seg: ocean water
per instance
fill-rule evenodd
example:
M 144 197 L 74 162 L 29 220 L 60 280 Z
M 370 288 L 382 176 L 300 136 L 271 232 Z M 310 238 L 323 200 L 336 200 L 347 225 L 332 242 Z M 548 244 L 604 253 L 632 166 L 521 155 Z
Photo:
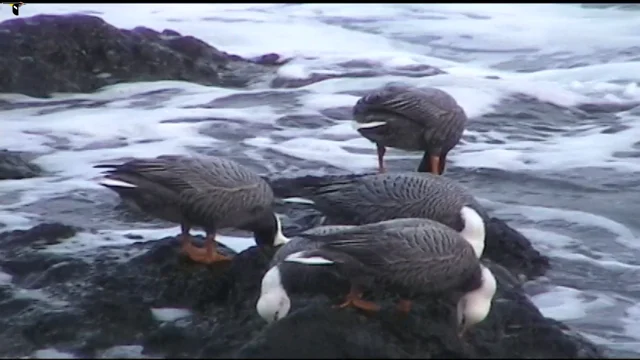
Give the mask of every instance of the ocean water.
M 139 221 L 114 210 L 118 197 L 94 183 L 100 174 L 91 165 L 134 156 L 201 153 L 229 156 L 263 173 L 374 171 L 376 164 L 374 146 L 356 133 L 349 124 L 349 109 L 361 93 L 392 81 L 440 88 L 453 94 L 471 118 L 463 140 L 450 154 L 451 176 L 465 183 L 493 213 L 527 235 L 539 250 L 551 255 L 553 268 L 547 276 L 529 285 L 530 296 L 545 315 L 563 321 L 594 341 L 609 348 L 615 356 L 640 356 L 640 200 L 640 107 L 640 13 L 635 5 L 503 4 L 367 4 L 185 4 L 165 5 L 25 4 L 20 15 L 80 13 L 98 15 L 117 27 L 147 26 L 156 30 L 171 29 L 199 38 L 227 52 L 249 57 L 274 52 L 293 60 L 279 70 L 278 78 L 302 79 L 317 74 L 332 74 L 338 77 L 293 89 L 268 89 L 268 80 L 241 91 L 170 81 L 116 85 L 91 94 L 57 94 L 51 99 L 35 99 L 16 94 L 0 94 L 0 99 L 11 103 L 0 114 L 0 147 L 32 153 L 36 162 L 48 171 L 47 176 L 31 180 L 3 181 L 0 190 L 0 221 L 2 231 L 25 228 L 44 221 L 60 221 L 92 230 L 46 250 L 84 254 L 86 249 L 133 241 L 123 236 L 135 232 L 149 239 L 176 234 L 176 227 L 166 223 Z M 391 170 L 414 170 L 421 155 L 392 150 L 386 155 Z M 152 309 L 160 322 L 190 316 L 183 309 Z M 441 68 L 449 74 L 423 78 L 410 73 L 424 64 Z M 123 345 L 103 356 L 140 356 L 140 347 Z M 379 76 L 349 78 L 350 67 L 373 69 Z M 221 240 L 237 249 L 249 246 L 253 240 L 228 236 Z M 33 357 L 66 357 L 53 349 L 41 349 Z M 14 17 L 9 10 L 0 12 L 0 21 Z M 0 272 L 0 283 L 11 281 L 11 277 Z M 88 106 L 68 106 L 72 99 Z M 220 106 L 204 106 L 215 100 Z M 104 105 L 89 107 L 100 100 Z

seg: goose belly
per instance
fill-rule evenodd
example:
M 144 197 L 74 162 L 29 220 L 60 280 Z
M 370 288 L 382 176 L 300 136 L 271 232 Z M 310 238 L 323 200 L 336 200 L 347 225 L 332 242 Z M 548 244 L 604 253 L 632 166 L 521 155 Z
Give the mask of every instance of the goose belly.
M 424 134 L 424 129 L 412 123 L 388 121 L 387 125 L 371 128 L 362 128 L 358 130 L 361 135 L 371 141 L 383 146 L 405 150 L 414 151 L 424 150 L 426 145 Z

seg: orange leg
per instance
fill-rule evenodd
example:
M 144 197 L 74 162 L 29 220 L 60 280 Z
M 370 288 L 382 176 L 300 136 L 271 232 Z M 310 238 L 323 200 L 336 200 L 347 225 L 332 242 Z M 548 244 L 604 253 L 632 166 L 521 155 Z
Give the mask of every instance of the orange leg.
M 458 337 L 462 339 L 463 339 L 469 328 L 466 324 L 463 324 L 458 331 Z
M 405 315 L 409 313 L 412 307 L 412 300 L 401 299 L 397 302 L 396 307 L 397 311 Z
M 440 170 L 440 162 L 441 160 L 439 156 L 430 155 L 430 168 L 432 173 L 436 175 L 441 175 Z
M 380 310 L 380 306 L 373 302 L 362 299 L 362 292 L 352 288 L 350 292 L 347 295 L 345 301 L 341 304 L 335 306 L 338 308 L 345 308 L 351 306 L 363 310 L 372 312 L 376 312 Z
M 182 226 L 181 241 L 182 249 L 193 261 L 206 264 L 225 261 L 231 261 L 230 257 L 221 254 L 216 251 L 215 233 L 213 234 L 207 234 L 204 243 L 204 248 L 200 248 L 193 245 L 191 241 L 191 237 L 189 232 L 190 228 L 186 226 Z
M 377 144 L 378 167 L 378 172 L 381 173 L 385 173 L 386 171 L 385 167 L 384 166 L 384 161 L 383 159 L 386 152 L 386 148 L 384 146 Z

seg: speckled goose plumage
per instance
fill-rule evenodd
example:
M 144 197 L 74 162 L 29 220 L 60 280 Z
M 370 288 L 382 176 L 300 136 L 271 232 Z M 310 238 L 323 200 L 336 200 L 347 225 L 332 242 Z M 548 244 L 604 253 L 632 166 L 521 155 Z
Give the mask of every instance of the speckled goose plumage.
M 141 210 L 162 219 L 181 224 L 184 230 L 194 226 L 203 227 L 209 234 L 215 234 L 216 230 L 226 228 L 236 228 L 254 231 L 257 242 L 272 243 L 279 232 L 280 223 L 271 208 L 274 197 L 271 187 L 259 176 L 249 169 L 234 161 L 216 157 L 193 157 L 165 155 L 149 159 L 135 159 L 119 164 L 96 165 L 97 168 L 107 168 L 104 179 L 100 183 L 118 193 L 124 201 L 137 207 Z
M 422 218 L 422 224 L 418 226 L 388 228 L 384 229 L 365 229 L 349 231 L 331 236 L 330 240 L 325 240 L 317 252 L 311 253 L 331 259 L 334 255 L 327 255 L 334 251 L 346 254 L 362 264 L 380 280 L 385 282 L 388 286 L 396 288 L 406 297 L 412 297 L 420 293 L 441 292 L 462 286 L 480 274 L 479 261 L 472 246 L 456 232 L 442 224 Z
M 434 88 L 419 88 L 398 84 L 390 84 L 373 91 L 359 99 L 353 108 L 353 113 L 356 127 L 361 135 L 378 145 L 379 168 L 380 172 L 384 172 L 383 159 L 386 147 L 390 147 L 413 151 L 424 151 L 424 157 L 418 169 L 419 172 L 431 172 L 435 174 L 443 174 L 447 154 L 460 140 L 467 123 L 467 117 L 464 111 L 452 96 L 441 90 Z
M 381 287 L 400 295 L 399 309 L 409 311 L 411 299 L 424 294 L 443 294 L 453 292 L 464 294 L 459 301 L 459 320 L 462 331 L 486 317 L 496 288 L 495 280 L 489 270 L 481 264 L 471 241 L 447 226 L 428 219 L 399 219 L 386 222 L 346 228 L 339 230 L 314 234 L 302 235 L 311 246 L 296 246 L 297 252 L 287 251 L 284 263 L 299 263 L 325 271 L 333 266 L 351 282 L 351 290 L 345 303 L 367 310 L 379 309 L 376 304 L 360 299 L 364 290 Z M 266 320 L 282 318 L 287 311 L 288 295 L 281 285 L 283 280 L 291 283 L 291 277 L 299 278 L 300 271 L 282 273 L 276 265 L 263 278 L 263 291 L 257 306 L 259 312 Z
M 477 212 L 484 219 L 488 218 L 487 214 L 471 193 L 462 185 L 452 179 L 427 173 L 392 173 L 359 175 L 329 178 L 305 177 L 301 194 L 284 193 L 276 195 L 285 197 L 292 196 L 304 197 L 314 202 L 314 207 L 326 217 L 328 224 L 359 225 L 400 218 L 424 218 L 434 220 L 449 226 L 457 231 L 461 231 L 465 227 L 459 212 L 463 206 L 468 206 Z

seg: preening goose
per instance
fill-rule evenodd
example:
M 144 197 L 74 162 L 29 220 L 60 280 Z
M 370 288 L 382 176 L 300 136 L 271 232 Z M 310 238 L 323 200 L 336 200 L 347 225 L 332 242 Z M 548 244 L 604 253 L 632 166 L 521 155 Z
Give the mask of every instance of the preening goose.
M 391 237 L 398 238 L 398 233 L 392 231 L 421 227 L 432 227 L 435 222 L 427 219 L 403 218 L 356 226 L 323 226 L 311 229 L 297 236 L 278 250 L 271 262 L 271 267 L 262 280 L 261 295 L 256 307 L 259 314 L 267 321 L 274 321 L 286 316 L 290 307 L 289 294 L 293 288 L 320 291 L 318 281 L 319 273 L 331 272 L 334 277 L 345 277 L 342 273 L 353 273 L 359 275 L 359 279 L 345 301 L 340 307 L 352 305 L 365 310 L 374 311 L 380 309 L 376 304 L 360 299 L 362 291 L 358 286 L 366 287 L 373 282 L 369 272 L 361 262 L 345 252 L 340 253 L 332 250 L 328 247 L 336 241 L 353 238 L 358 239 L 372 238 L 387 239 L 386 233 L 392 230 Z M 464 207 L 460 212 L 467 227 L 456 237 L 451 238 L 459 240 L 460 236 L 471 246 L 460 246 L 461 250 L 471 248 L 474 255 L 480 254 L 484 240 L 484 234 L 474 230 L 481 219 L 469 207 Z M 410 302 L 401 300 L 398 305 L 400 311 L 408 311 Z M 436 228 L 446 228 L 445 235 L 459 234 L 444 225 L 436 225 Z M 310 265 L 326 265 L 324 266 L 308 266 L 304 269 L 287 265 L 296 263 Z M 345 265 L 356 269 L 345 271 Z M 332 266 L 339 261 L 339 266 Z M 329 255 L 325 254 L 329 248 Z
M 333 289 L 337 278 L 345 279 L 335 267 L 312 267 L 297 265 L 292 262 L 285 262 L 286 258 L 293 254 L 300 254 L 305 251 L 316 250 L 326 241 L 330 241 L 333 235 L 338 235 L 354 231 L 367 231 L 371 232 L 382 231 L 388 228 L 420 225 L 424 223 L 424 219 L 397 219 L 360 226 L 344 225 L 333 225 L 321 226 L 309 229 L 295 237 L 277 250 L 270 263 L 270 268 L 263 277 L 261 287 L 261 295 L 256 305 L 257 311 L 262 318 L 269 322 L 278 320 L 288 314 L 290 307 L 290 301 L 288 293 L 308 291 L 321 294 L 328 276 L 331 282 L 328 286 Z M 319 264 L 332 264 L 321 259 Z M 374 303 L 373 311 L 379 309 Z M 306 262 L 313 261 L 307 257 Z M 346 303 L 344 303 L 339 307 L 344 307 Z
M 278 245 L 288 242 L 287 238 L 283 235 L 280 220 L 271 207 L 274 197 L 271 187 L 259 176 L 244 166 L 233 161 L 216 157 L 192 157 L 165 155 L 150 159 L 135 159 L 119 164 L 103 164 L 94 167 L 108 169 L 100 184 L 118 193 L 123 200 L 145 212 L 164 220 L 181 224 L 182 249 L 196 262 L 208 263 L 229 260 L 229 258 L 217 252 L 215 239 L 216 231 L 225 227 L 253 231 L 257 245 Z M 194 246 L 191 241 L 190 231 L 192 227 L 202 227 L 207 234 L 204 249 Z
M 329 224 L 359 225 L 401 218 L 424 218 L 434 220 L 449 226 L 457 231 L 472 231 L 481 232 L 484 239 L 485 225 L 483 220 L 488 218 L 483 208 L 466 188 L 452 179 L 427 173 L 395 173 L 356 175 L 345 177 L 319 177 L 307 176 L 296 181 L 302 188 L 296 193 L 287 192 L 287 189 L 277 189 L 282 192 L 275 195 L 285 198 L 293 196 L 309 199 L 314 203 L 314 207 L 325 216 Z M 468 211 L 477 213 L 472 222 L 473 227 L 466 226 L 460 211 L 466 206 Z
M 379 172 L 385 172 L 384 161 L 386 147 L 390 147 L 413 151 L 425 151 L 422 160 L 418 168 L 418 172 L 429 172 L 440 175 L 444 172 L 447 154 L 460 141 L 467 122 L 467 117 L 464 111 L 452 96 L 441 90 L 434 88 L 417 88 L 403 85 L 391 84 L 375 90 L 359 99 L 353 108 L 354 124 L 359 133 L 377 145 L 378 163 Z
M 417 226 L 393 227 L 373 230 L 360 227 L 337 234 L 332 234 L 317 249 L 306 250 L 288 255 L 284 261 L 314 266 L 335 265 L 351 282 L 352 287 L 343 306 L 352 306 L 373 312 L 378 308 L 376 304 L 362 299 L 362 291 L 380 286 L 401 296 L 401 300 L 397 303 L 399 311 L 410 312 L 411 300 L 417 296 L 428 294 L 463 293 L 457 305 L 460 336 L 471 326 L 483 320 L 489 314 L 492 299 L 496 291 L 496 281 L 490 270 L 481 264 L 470 241 L 447 226 L 431 220 L 422 219 L 423 223 Z

